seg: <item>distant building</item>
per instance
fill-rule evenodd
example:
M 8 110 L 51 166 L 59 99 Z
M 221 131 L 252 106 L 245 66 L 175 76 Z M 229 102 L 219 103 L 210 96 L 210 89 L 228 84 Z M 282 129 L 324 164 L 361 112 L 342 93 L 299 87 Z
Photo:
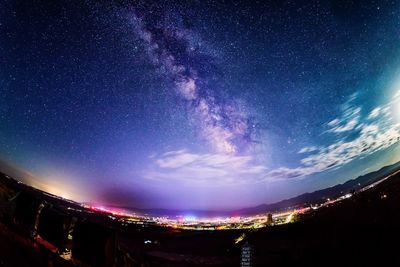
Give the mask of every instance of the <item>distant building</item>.
M 271 213 L 270 212 L 267 216 L 267 220 L 266 224 L 269 225 L 273 225 L 274 223 L 273 218 Z
M 241 252 L 241 267 L 251 267 L 252 265 L 252 248 L 247 241 L 242 247 Z

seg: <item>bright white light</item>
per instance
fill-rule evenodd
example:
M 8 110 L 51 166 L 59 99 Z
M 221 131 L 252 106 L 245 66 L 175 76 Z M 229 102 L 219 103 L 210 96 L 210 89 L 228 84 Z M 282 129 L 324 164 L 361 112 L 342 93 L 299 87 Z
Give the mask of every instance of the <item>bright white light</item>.
M 196 220 L 197 218 L 195 216 L 191 215 L 187 215 L 185 216 L 184 217 L 184 221 L 189 222 L 197 221 Z

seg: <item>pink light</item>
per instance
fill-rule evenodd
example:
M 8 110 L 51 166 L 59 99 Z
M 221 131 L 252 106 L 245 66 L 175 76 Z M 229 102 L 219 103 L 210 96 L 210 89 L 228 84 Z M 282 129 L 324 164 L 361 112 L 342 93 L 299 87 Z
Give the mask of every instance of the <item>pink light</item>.
M 103 212 L 108 213 L 113 215 L 122 216 L 131 216 L 128 214 L 123 212 L 123 211 L 116 209 L 112 209 L 101 206 L 90 206 L 90 208 L 91 210 Z

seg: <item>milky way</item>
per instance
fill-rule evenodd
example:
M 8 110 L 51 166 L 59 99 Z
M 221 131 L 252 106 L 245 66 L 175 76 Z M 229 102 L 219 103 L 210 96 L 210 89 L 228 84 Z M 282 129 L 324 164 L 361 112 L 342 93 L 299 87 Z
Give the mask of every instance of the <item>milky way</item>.
M 222 153 L 235 154 L 241 152 L 246 152 L 253 143 L 251 139 L 255 129 L 248 116 L 235 100 L 228 103 L 214 98 L 212 91 L 218 88 L 204 88 L 199 84 L 204 84 L 196 69 L 187 64 L 181 63 L 167 47 L 167 43 L 177 43 L 186 51 L 192 49 L 191 44 L 193 41 L 191 30 L 162 26 L 157 29 L 160 33 L 156 35 L 146 28 L 144 20 L 136 16 L 135 13 L 130 13 L 130 18 L 134 31 L 145 44 L 149 58 L 154 65 L 168 78 L 173 82 L 175 90 L 187 104 L 187 109 L 190 114 L 196 121 L 203 137 L 209 142 L 216 152 Z

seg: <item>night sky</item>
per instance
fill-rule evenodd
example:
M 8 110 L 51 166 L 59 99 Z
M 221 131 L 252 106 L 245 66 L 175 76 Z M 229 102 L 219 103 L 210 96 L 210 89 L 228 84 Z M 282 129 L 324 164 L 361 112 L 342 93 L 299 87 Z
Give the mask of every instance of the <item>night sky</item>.
M 0 157 L 2 171 L 14 169 L 26 183 L 73 200 L 109 205 L 120 205 L 144 208 L 198 209 L 234 209 L 276 201 L 343 182 L 400 160 L 400 1 L 339 0 L 330 1 L 119 1 L 4 1 L 0 3 Z

